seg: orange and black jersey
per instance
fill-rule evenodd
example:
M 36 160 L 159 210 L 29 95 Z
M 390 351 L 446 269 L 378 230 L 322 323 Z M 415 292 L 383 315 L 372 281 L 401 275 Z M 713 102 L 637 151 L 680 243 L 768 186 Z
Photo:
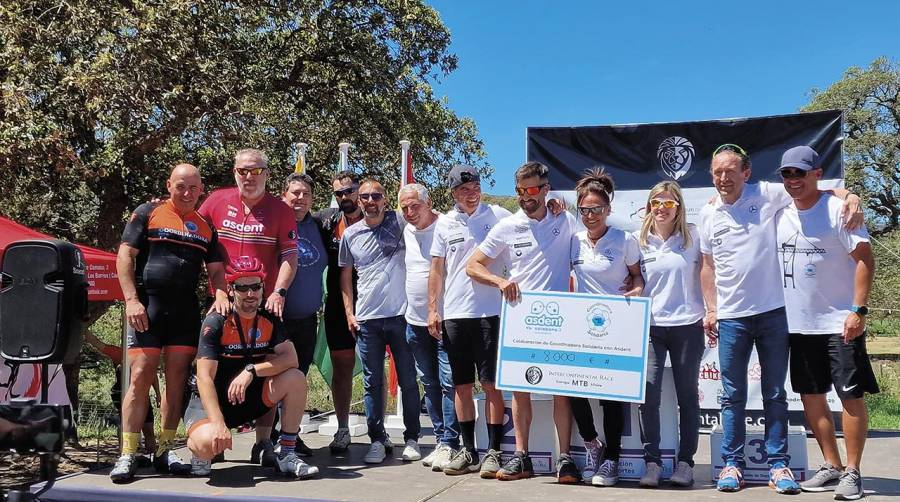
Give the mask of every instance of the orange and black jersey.
M 202 263 L 222 262 L 216 231 L 195 211 L 184 213 L 177 210 L 171 200 L 160 203 L 145 203 L 138 207 L 133 213 L 123 232 L 122 242 L 139 250 L 136 262 L 135 276 L 138 288 L 147 292 L 194 293 L 197 287 Z
M 263 361 L 266 355 L 274 353 L 274 347 L 286 340 L 281 321 L 271 313 L 260 309 L 254 319 L 246 319 L 234 313 L 226 317 L 214 312 L 206 317 L 202 325 L 198 347 L 197 357 L 219 361 L 217 376 L 229 376 L 241 370 L 250 362 L 254 363 Z

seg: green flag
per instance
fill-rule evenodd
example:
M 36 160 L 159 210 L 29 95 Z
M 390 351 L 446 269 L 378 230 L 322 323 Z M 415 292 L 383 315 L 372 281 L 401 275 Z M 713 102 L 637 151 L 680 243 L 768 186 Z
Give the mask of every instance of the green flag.
M 330 351 L 328 347 L 323 316 L 321 313 L 319 317 L 317 339 L 313 357 L 313 363 L 318 369 L 323 378 L 330 387 L 332 384 L 333 369 L 330 356 Z M 362 365 L 357 353 L 355 360 L 356 360 L 353 375 L 354 376 L 362 372 Z M 325 284 L 327 273 L 327 266 L 322 278 L 323 282 L 323 292 L 327 292 L 327 286 Z

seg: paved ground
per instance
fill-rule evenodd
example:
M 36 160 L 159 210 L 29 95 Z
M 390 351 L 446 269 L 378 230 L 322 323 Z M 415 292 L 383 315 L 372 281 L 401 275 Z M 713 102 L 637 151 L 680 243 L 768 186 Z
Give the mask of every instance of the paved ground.
M 147 472 L 128 485 L 112 485 L 105 471 L 88 472 L 63 479 L 41 500 L 141 501 L 262 500 L 279 500 L 283 497 L 308 500 L 339 500 L 379 502 L 512 500 L 519 501 L 583 501 L 587 497 L 619 499 L 626 497 L 632 501 L 665 499 L 669 502 L 702 500 L 755 501 L 777 498 L 773 490 L 763 486 L 754 486 L 734 495 L 715 492 L 709 479 L 709 435 L 702 435 L 696 470 L 698 482 L 693 489 L 640 489 L 636 483 L 624 482 L 613 488 L 557 485 L 552 476 L 539 476 L 529 480 L 506 482 L 479 479 L 476 475 L 454 477 L 432 472 L 418 463 L 405 464 L 398 459 L 401 448 L 395 448 L 394 457 L 375 467 L 361 463 L 367 447 L 363 438 L 357 438 L 346 456 L 330 456 L 327 447 L 329 438 L 313 433 L 302 437 L 316 451 L 310 462 L 320 467 L 321 473 L 317 479 L 298 481 L 272 477 L 271 471 L 247 463 L 253 434 L 243 434 L 236 437 L 234 450 L 227 452 L 228 462 L 214 465 L 212 477 L 199 479 L 164 477 Z M 900 433 L 871 438 L 867 444 L 863 470 L 865 488 L 869 502 L 886 501 L 900 496 Z M 822 460 L 814 441 L 808 440 L 810 467 L 816 467 Z M 831 494 L 800 494 L 805 501 L 831 501 Z M 423 453 L 430 451 L 431 446 L 423 447 Z

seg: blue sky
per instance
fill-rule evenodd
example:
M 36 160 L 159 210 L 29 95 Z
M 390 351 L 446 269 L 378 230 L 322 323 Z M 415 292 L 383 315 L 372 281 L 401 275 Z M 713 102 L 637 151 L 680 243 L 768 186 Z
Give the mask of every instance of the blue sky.
M 451 49 L 460 59 L 459 69 L 436 85 L 437 94 L 447 96 L 452 109 L 475 120 L 485 144 L 488 162 L 495 168 L 495 187 L 485 190 L 496 194 L 513 194 L 512 172 L 525 160 L 525 131 L 527 126 L 568 126 L 697 120 L 792 113 L 808 102 L 811 87 L 824 88 L 840 78 L 848 66 L 864 66 L 883 54 L 900 61 L 900 1 L 836 2 L 832 1 L 682 2 L 653 2 L 498 0 L 430 0 L 453 36 Z

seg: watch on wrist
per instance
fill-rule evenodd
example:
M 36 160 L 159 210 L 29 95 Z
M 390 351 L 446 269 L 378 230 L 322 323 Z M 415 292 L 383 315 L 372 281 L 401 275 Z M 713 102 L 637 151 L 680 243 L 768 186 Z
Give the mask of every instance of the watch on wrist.
M 852 305 L 850 309 L 852 311 L 851 312 L 855 313 L 860 316 L 866 316 L 869 312 L 869 308 L 865 305 Z
M 244 370 L 248 372 L 255 377 L 257 376 L 255 365 L 251 363 L 252 364 L 247 364 L 244 369 Z
M 275 290 L 275 294 L 276 293 L 282 297 L 286 297 L 287 291 L 287 289 L 283 288 L 278 288 L 276 289 Z

